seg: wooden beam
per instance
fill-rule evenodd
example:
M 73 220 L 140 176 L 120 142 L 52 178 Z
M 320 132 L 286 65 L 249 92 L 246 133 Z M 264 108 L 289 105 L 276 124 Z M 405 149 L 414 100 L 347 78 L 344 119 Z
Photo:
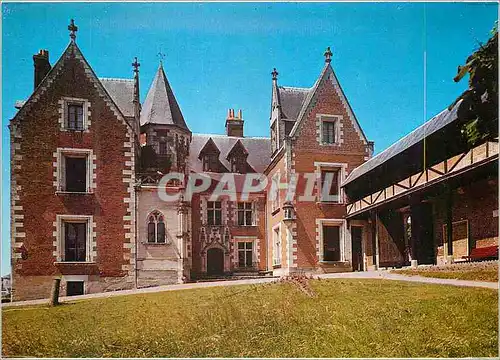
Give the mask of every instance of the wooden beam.
M 361 209 L 359 211 L 355 211 L 348 216 L 354 216 L 361 212 L 361 210 L 366 211 L 372 209 L 377 206 L 380 206 L 389 202 L 396 199 L 400 199 L 402 197 L 439 183 L 461 175 L 470 170 L 498 160 L 498 154 L 477 162 L 469 166 L 461 168 L 457 170 L 440 177 L 432 179 L 428 182 L 417 186 L 411 189 L 397 193 L 387 197 L 384 201 L 381 201 L 376 204 L 369 205 L 367 204 Z M 358 202 L 362 202 L 359 199 Z M 391 186 L 394 187 L 394 184 Z

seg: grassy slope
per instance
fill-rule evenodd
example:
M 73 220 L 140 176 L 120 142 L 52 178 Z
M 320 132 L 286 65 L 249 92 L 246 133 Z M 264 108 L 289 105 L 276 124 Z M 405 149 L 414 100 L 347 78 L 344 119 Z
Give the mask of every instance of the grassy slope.
M 3 310 L 3 355 L 20 355 L 60 357 L 156 357 L 160 356 L 259 357 L 437 357 L 494 356 L 498 355 L 498 292 L 491 290 L 377 280 L 316 280 L 311 283 L 318 296 L 311 299 L 292 284 L 275 284 L 201 289 L 147 294 L 81 301 L 54 308 L 9 309 Z
M 455 270 L 451 271 L 443 270 L 422 270 L 418 269 L 412 270 L 413 269 L 397 270 L 392 272 L 405 275 L 417 275 L 426 277 L 439 278 L 451 279 L 468 280 L 483 281 L 494 282 L 498 282 L 498 267 L 491 267 L 489 268 L 469 269 Z

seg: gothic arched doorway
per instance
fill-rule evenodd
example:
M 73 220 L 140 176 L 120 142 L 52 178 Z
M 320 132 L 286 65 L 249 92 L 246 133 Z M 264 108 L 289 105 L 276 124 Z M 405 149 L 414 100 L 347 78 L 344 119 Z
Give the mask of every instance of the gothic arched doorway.
M 222 249 L 218 248 L 212 248 L 207 251 L 207 275 L 222 275 L 224 272 L 224 253 Z

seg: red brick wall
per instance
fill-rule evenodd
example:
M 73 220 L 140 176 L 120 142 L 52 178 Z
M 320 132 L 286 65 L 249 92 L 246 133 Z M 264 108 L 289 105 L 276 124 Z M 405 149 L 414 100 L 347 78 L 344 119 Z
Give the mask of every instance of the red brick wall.
M 242 236 L 254 237 L 259 240 L 260 255 L 259 260 L 259 270 L 266 270 L 267 250 L 265 228 L 266 224 L 265 211 L 265 204 L 266 202 L 264 194 L 255 194 L 250 196 L 249 201 L 256 201 L 256 213 L 258 217 L 256 220 L 256 226 L 238 226 L 237 221 L 234 217 L 234 211 L 238 202 L 233 202 L 226 197 L 222 197 L 218 200 L 227 202 L 227 211 L 226 216 L 231 238 L 232 245 L 238 240 L 233 237 Z M 200 273 L 202 270 L 202 258 L 200 254 L 202 247 L 200 240 L 200 230 L 203 225 L 203 215 L 201 212 L 201 197 L 205 198 L 211 196 L 211 190 L 202 194 L 194 194 L 191 204 L 192 244 L 193 249 L 192 254 L 192 269 L 194 273 Z M 233 259 L 231 259 L 231 270 L 234 270 L 233 263 Z M 237 199 L 240 199 L 242 193 L 237 193 Z M 231 250 L 231 257 L 234 253 L 234 247 Z M 223 224 L 226 222 L 223 217 Z M 215 187 L 215 183 L 210 189 Z
M 21 187 L 19 205 L 23 206 L 23 211 L 15 213 L 24 215 L 24 228 L 18 230 L 26 233 L 26 237 L 22 240 L 28 253 L 27 260 L 13 259 L 13 269 L 14 277 L 33 275 L 52 275 L 60 273 L 97 274 L 106 277 L 125 276 L 122 266 L 128 263 L 124 258 L 124 253 L 129 253 L 130 249 L 124 249 L 125 235 L 124 224 L 131 224 L 123 221 L 123 216 L 131 214 L 127 212 L 128 204 L 124 203 L 124 198 L 130 197 L 127 190 L 128 184 L 124 183 L 122 171 L 131 167 L 125 167 L 125 161 L 131 159 L 125 157 L 124 142 L 131 141 L 126 135 L 129 130 L 114 114 L 99 95 L 93 84 L 88 78 L 80 61 L 73 59 L 66 60 L 65 68 L 56 78 L 52 84 L 19 122 L 19 127 L 22 139 L 17 141 L 22 145 L 19 152 L 22 156 L 20 171 L 13 168 L 12 176 Z M 96 265 L 68 265 L 58 268 L 54 265 L 54 223 L 57 214 L 92 215 L 96 224 L 97 242 L 97 256 Z M 93 195 L 56 195 L 54 184 L 54 154 L 58 147 L 92 149 L 96 159 L 96 188 Z M 90 102 L 91 124 L 89 133 L 73 133 L 60 131 L 59 110 L 61 106 L 58 102 L 63 97 L 85 98 Z
M 279 210 L 273 211 L 273 203 L 270 194 L 268 193 L 266 204 L 266 209 L 264 214 L 267 218 L 267 226 L 266 224 L 267 231 L 268 257 L 268 268 L 273 269 L 273 251 L 274 247 L 273 240 L 273 228 L 283 220 L 283 212 L 282 208 L 284 201 L 285 203 L 286 190 L 282 190 L 278 192 L 279 200 Z M 279 171 L 280 175 L 280 183 L 288 183 L 287 174 L 285 164 L 285 156 L 277 155 L 278 157 L 274 165 L 267 175 L 268 181 L 268 191 L 271 189 L 272 179 Z M 288 244 L 284 225 L 281 228 L 281 268 L 285 268 L 288 266 L 286 253 Z M 293 251 L 296 255 L 296 250 Z
M 347 109 L 330 80 L 325 79 L 320 85 L 317 91 L 317 98 L 302 124 L 293 143 L 294 165 L 296 174 L 313 173 L 317 170 L 313 162 L 346 163 L 348 173 L 364 162 L 369 155 L 367 145 L 361 139 L 349 117 Z M 318 260 L 316 254 L 316 219 L 325 218 L 340 219 L 345 218 L 346 210 L 344 204 L 335 205 L 312 202 L 298 202 L 296 206 L 297 224 L 298 267 L 316 267 Z M 342 115 L 342 141 L 339 145 L 329 146 L 319 145 L 317 138 L 317 114 Z M 305 179 L 298 178 L 297 193 L 302 194 L 305 187 Z
M 497 179 L 484 179 L 461 188 L 460 193 L 455 190 L 453 194 L 453 207 L 452 214 L 453 222 L 468 220 L 469 232 L 469 240 L 471 248 L 498 245 L 498 215 L 494 217 L 493 212 L 498 209 L 498 183 Z M 445 222 L 445 210 L 443 202 L 436 205 L 435 228 L 435 240 L 438 247 L 443 246 L 443 225 Z

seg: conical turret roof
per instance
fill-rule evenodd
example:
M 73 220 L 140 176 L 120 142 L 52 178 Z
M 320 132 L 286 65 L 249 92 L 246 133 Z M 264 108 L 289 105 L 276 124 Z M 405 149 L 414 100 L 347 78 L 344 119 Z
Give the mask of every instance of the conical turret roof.
M 162 64 L 160 64 L 142 107 L 140 119 L 141 126 L 148 124 L 175 125 L 189 131 L 182 114 L 171 87 L 166 77 Z

